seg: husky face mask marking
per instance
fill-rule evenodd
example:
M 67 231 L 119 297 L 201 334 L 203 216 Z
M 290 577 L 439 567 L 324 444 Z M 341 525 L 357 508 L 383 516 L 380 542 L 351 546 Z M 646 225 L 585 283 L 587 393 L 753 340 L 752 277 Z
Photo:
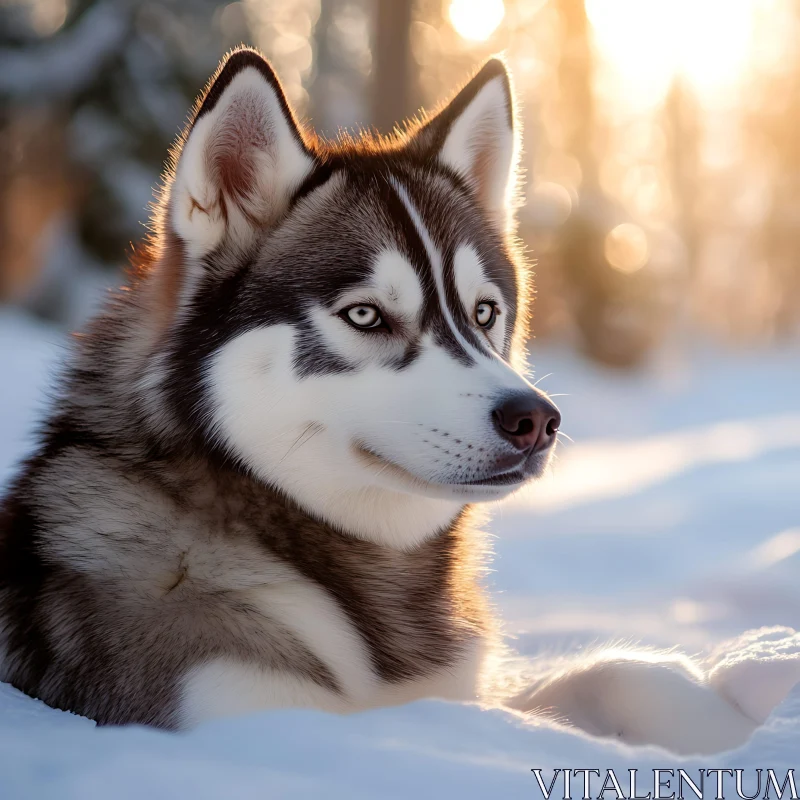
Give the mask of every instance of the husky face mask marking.
M 499 499 L 543 471 L 555 444 L 559 411 L 512 367 L 524 332 L 525 279 L 505 238 L 511 225 L 517 148 L 508 75 L 500 61 L 490 62 L 440 114 L 388 145 L 362 141 L 331 144 L 309 141 L 295 122 L 272 72 L 254 53 L 233 55 L 202 103 L 178 160 L 168 206 L 168 220 L 187 253 L 178 320 L 195 339 L 172 353 L 174 401 L 224 453 L 329 522 L 370 538 L 409 545 L 440 528 L 464 502 Z M 378 530 L 367 507 L 421 516 L 414 533 Z M 180 377 L 192 368 L 203 377 L 203 396 L 186 397 Z M 208 342 L 197 342 L 197 318 L 208 316 Z

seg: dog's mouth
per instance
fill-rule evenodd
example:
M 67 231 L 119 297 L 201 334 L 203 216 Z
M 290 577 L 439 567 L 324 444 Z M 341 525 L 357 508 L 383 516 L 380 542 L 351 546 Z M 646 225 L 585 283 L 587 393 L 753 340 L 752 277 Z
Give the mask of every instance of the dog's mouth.
M 515 487 L 525 483 L 532 475 L 527 475 L 518 466 L 503 472 L 473 480 L 448 483 L 440 483 L 426 480 L 418 476 L 372 449 L 362 442 L 355 441 L 352 448 L 355 454 L 363 464 L 378 470 L 380 474 L 399 480 L 411 490 L 423 491 L 428 489 L 477 490 L 484 489 Z
M 528 478 L 520 469 L 515 469 L 510 471 L 477 480 L 460 482 L 451 485 L 460 486 L 507 486 L 524 483 Z

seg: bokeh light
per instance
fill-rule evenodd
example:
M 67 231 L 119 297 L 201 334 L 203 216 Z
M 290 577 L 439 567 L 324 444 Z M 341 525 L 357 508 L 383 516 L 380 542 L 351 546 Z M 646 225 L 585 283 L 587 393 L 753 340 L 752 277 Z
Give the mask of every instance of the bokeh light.
M 615 269 L 624 273 L 633 273 L 642 268 L 647 262 L 649 252 L 647 236 L 641 227 L 632 223 L 623 223 L 613 228 L 606 236 L 604 244 L 604 252 L 607 262 Z

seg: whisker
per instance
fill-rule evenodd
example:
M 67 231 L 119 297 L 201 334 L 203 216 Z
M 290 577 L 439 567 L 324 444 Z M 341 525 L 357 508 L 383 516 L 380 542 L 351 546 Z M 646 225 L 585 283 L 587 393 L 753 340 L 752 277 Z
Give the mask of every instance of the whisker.
M 315 422 L 310 422 L 302 431 L 278 463 L 282 463 L 292 452 L 301 447 L 309 441 L 323 429 Z M 303 437 L 307 437 L 302 441 Z
M 391 463 L 387 461 L 379 470 L 375 473 L 376 477 L 379 476 L 385 471 L 392 465 Z
M 553 375 L 553 373 L 551 372 L 541 377 L 537 380 L 535 382 L 532 386 L 537 387 L 540 382 Z
M 555 432 L 558 437 L 559 433 L 562 436 L 572 443 L 575 443 L 573 438 L 564 432 L 560 430 L 559 430 Z
M 309 442 L 323 430 L 322 428 L 317 428 L 312 431 L 312 433 L 308 436 L 300 443 L 296 449 L 297 450 L 304 446 Z

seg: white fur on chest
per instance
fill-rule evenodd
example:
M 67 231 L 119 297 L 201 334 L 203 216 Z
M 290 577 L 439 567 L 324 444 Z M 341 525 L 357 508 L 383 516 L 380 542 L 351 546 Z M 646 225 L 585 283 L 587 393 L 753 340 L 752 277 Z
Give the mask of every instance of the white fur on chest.
M 366 644 L 340 607 L 321 586 L 299 576 L 295 579 L 248 591 L 247 600 L 271 619 L 285 626 L 331 671 L 342 691 L 338 693 L 313 682 L 300 672 L 278 671 L 229 657 L 223 657 L 195 667 L 185 676 L 180 711 L 180 727 L 191 727 L 209 719 L 274 708 L 298 707 L 345 713 L 404 703 L 427 697 L 463 701 L 476 700 L 485 648 L 484 642 L 478 641 L 457 664 L 419 679 L 400 683 L 386 683 L 372 670 Z

